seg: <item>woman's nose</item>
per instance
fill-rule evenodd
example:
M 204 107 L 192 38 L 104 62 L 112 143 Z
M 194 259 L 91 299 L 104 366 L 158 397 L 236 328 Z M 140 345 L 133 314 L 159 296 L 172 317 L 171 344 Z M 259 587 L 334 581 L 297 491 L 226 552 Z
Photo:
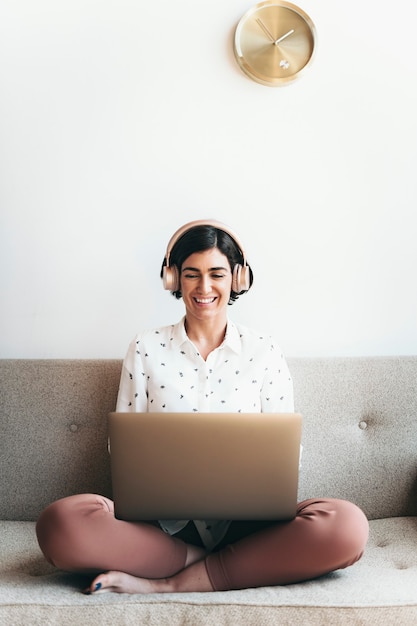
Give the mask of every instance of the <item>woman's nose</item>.
M 202 275 L 200 278 L 199 285 L 199 291 L 202 293 L 209 293 L 211 289 L 211 283 L 210 276 L 206 276 Z

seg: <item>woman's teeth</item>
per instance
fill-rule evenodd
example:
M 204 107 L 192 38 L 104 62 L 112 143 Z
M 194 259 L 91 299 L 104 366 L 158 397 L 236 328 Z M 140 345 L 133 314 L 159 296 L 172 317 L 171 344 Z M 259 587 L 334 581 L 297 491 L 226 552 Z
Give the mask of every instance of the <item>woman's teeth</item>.
M 195 298 L 195 301 L 198 303 L 205 304 L 209 304 L 213 302 L 214 302 L 215 298 L 214 297 L 212 298 Z

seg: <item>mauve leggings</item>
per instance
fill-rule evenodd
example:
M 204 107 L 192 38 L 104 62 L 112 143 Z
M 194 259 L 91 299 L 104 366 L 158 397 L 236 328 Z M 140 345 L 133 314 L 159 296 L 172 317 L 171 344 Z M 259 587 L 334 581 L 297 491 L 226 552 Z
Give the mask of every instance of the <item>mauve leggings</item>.
M 355 563 L 362 556 L 368 537 L 368 522 L 362 510 L 347 501 L 331 499 L 313 499 L 299 503 L 296 517 L 293 521 L 279 523 L 233 522 L 220 546 L 204 559 L 207 571 L 214 590 L 226 590 L 294 583 L 310 579 Z M 92 574 L 109 570 L 117 570 L 147 578 L 163 578 L 171 576 L 183 569 L 186 557 L 186 542 L 195 543 L 187 530 L 171 536 L 162 531 L 156 523 L 135 523 L 118 520 L 114 517 L 112 501 L 99 495 L 85 494 L 67 497 L 53 503 L 42 512 L 37 524 L 37 534 L 40 547 L 48 561 L 57 567 L 67 571 Z

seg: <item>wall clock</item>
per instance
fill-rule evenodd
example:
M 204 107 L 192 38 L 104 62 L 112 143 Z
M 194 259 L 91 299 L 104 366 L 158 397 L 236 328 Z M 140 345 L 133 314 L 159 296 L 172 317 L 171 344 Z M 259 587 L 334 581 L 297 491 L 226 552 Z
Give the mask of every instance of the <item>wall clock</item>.
M 312 60 L 316 41 L 316 32 L 314 24 L 308 15 L 294 4 L 288 2 L 271 0 L 254 5 L 240 20 L 235 31 L 234 50 L 237 62 L 243 71 L 252 79 L 259 83 L 269 86 L 280 86 L 288 83 L 299 77 Z

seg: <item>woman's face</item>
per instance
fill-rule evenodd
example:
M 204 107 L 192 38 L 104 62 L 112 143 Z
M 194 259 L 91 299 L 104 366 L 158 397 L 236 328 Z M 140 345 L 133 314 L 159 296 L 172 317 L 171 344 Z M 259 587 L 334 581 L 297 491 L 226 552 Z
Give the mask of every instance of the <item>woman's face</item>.
M 232 282 L 232 275 L 228 258 L 216 247 L 211 249 L 191 254 L 184 262 L 181 269 L 180 280 L 182 296 L 186 309 L 187 316 L 192 316 L 200 320 L 214 319 L 219 315 L 226 316 L 226 308 L 230 297 Z

